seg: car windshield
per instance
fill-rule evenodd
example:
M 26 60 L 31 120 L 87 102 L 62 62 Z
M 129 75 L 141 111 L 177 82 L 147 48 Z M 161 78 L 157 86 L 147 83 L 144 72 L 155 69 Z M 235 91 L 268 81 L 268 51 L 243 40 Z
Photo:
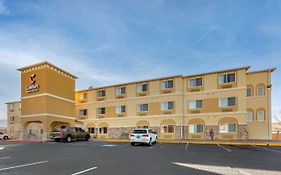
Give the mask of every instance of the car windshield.
M 136 134 L 143 134 L 148 132 L 145 130 L 134 130 L 133 133 Z

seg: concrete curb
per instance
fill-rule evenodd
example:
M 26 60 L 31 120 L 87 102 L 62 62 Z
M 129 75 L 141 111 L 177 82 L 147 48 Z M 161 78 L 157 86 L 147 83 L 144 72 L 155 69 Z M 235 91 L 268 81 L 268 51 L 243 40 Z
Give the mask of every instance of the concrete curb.
M 0 143 L 6 143 L 4 142 L 11 143 L 43 143 L 47 141 L 35 140 L 1 140 Z
M 192 144 L 209 145 L 218 145 L 216 144 L 224 145 L 228 145 L 245 146 L 264 146 L 281 147 L 281 143 L 267 143 L 249 142 L 222 142 L 218 141 L 210 142 L 204 142 L 186 141 L 161 141 L 161 140 L 157 142 L 159 143 L 168 144 Z M 111 139 L 113 140 L 104 140 L 104 142 L 122 143 L 129 143 L 129 140 L 117 140 Z

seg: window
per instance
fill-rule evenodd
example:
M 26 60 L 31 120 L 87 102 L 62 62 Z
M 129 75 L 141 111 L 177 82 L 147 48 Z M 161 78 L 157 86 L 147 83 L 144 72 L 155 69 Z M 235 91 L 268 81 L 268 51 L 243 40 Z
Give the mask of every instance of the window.
M 202 100 L 192 100 L 188 102 L 188 108 L 191 109 L 195 109 L 202 108 Z
M 148 104 L 139 104 L 138 107 L 138 111 L 140 112 L 144 112 L 148 111 Z
M 172 101 L 168 101 L 166 102 L 162 102 L 161 105 L 161 110 L 170 110 L 174 109 L 174 102 Z
M 173 80 L 168 80 L 166 81 L 162 81 L 161 85 L 161 89 L 164 89 L 173 88 Z
M 174 125 L 163 125 L 161 128 L 161 132 L 164 133 L 174 133 Z
M 147 92 L 148 90 L 148 84 L 138 84 L 137 87 L 137 92 Z
M 95 132 L 96 128 L 94 127 L 90 127 L 92 128 L 88 128 L 88 132 L 91 134 L 95 134 Z
M 117 106 L 116 109 L 116 113 L 125 113 L 126 111 L 126 106 L 124 105 L 120 106 Z
M 229 97 L 227 98 L 223 98 L 219 99 L 219 107 L 224 107 L 235 106 L 235 97 Z
M 107 132 L 108 128 L 106 127 L 103 127 L 99 128 L 99 133 L 102 134 L 107 134 Z
M 100 107 L 102 108 L 97 108 L 97 114 L 105 114 L 105 107 Z
M 231 73 L 227 74 L 219 75 L 219 82 L 220 84 L 227 83 L 235 82 L 235 73 Z
M 257 114 L 257 120 L 260 121 L 264 121 L 264 111 L 258 111 Z
M 98 97 L 102 97 L 106 96 L 106 91 L 104 90 L 99 90 L 98 92 L 97 90 L 97 95 Z
M 247 88 L 246 93 L 247 98 L 248 97 L 252 96 L 252 88 Z
M 79 112 L 79 114 L 83 116 L 87 115 L 87 109 L 81 109 Z
M 11 122 L 14 122 L 15 121 L 15 117 L 13 115 L 10 119 Z
M 9 104 L 9 110 L 12 111 L 14 110 L 14 104 Z
M 220 133 L 231 133 L 236 132 L 236 124 L 231 124 L 233 123 L 229 124 L 221 124 L 219 125 L 219 129 Z
M 257 95 L 260 96 L 264 96 L 264 88 L 262 87 L 258 87 L 257 90 Z
M 248 111 L 247 114 L 247 121 L 249 122 L 253 121 L 253 112 L 252 111 Z
M 116 89 L 116 95 L 119 95 L 126 94 L 126 88 L 124 87 L 119 87 L 117 88 Z
M 190 124 L 189 127 L 189 133 L 203 133 L 203 124 Z
M 80 96 L 80 100 L 84 100 L 87 99 L 87 93 L 81 93 Z
M 194 79 L 189 79 L 188 82 L 188 87 L 190 88 L 200 86 L 202 86 L 202 78 L 192 78 Z

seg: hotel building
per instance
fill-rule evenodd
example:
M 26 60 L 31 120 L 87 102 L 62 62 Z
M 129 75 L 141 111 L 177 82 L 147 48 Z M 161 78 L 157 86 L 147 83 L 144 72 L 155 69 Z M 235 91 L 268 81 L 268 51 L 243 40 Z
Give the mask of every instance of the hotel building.
M 37 64 L 18 69 L 21 73 L 21 101 L 7 103 L 8 119 L 8 133 L 17 139 L 48 139 L 48 135 L 51 130 L 62 125 L 85 127 L 93 137 L 102 138 L 127 138 L 129 133 L 137 127 L 149 127 L 156 131 L 161 139 L 210 139 L 209 130 L 214 130 L 215 139 L 224 140 L 271 139 L 271 74 L 275 68 L 249 72 L 250 66 L 186 76 L 180 75 L 126 83 L 100 87 L 93 87 L 75 92 L 75 81 L 77 77 L 54 65 L 47 62 Z

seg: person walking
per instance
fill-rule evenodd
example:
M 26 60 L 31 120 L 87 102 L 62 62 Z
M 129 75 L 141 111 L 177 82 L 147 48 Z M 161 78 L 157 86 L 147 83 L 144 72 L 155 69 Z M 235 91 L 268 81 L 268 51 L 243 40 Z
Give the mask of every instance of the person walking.
M 214 138 L 214 133 L 212 129 L 209 131 L 209 133 L 212 141 Z

